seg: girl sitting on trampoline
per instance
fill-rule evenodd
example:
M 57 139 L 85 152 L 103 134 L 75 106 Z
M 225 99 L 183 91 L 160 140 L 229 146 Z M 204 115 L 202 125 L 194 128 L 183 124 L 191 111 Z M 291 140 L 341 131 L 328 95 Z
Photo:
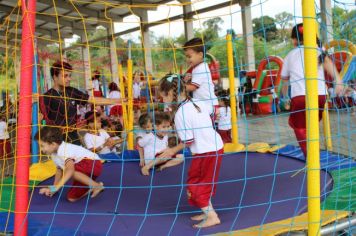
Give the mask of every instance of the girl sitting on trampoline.
M 221 162 L 223 151 L 223 143 L 221 137 L 214 129 L 212 125 L 211 118 L 212 109 L 204 102 L 195 102 L 187 95 L 185 86 L 179 75 L 167 75 L 159 82 L 159 91 L 164 103 L 172 104 L 173 111 L 175 111 L 174 122 L 178 135 L 181 141 L 177 146 L 163 150 L 158 158 L 165 158 L 173 156 L 188 145 L 194 155 L 188 172 L 187 189 L 188 200 L 191 205 L 199 207 L 204 213 L 190 218 L 201 222 L 192 226 L 196 228 L 208 227 L 220 224 L 220 220 L 213 207 L 210 199 L 215 193 Z
M 282 93 L 284 98 L 288 97 L 288 86 L 291 85 L 291 102 L 290 100 L 291 111 L 289 119 L 289 124 L 293 129 L 297 139 L 305 157 L 307 157 L 307 147 L 306 142 L 307 138 L 306 131 L 306 114 L 305 109 L 306 97 L 305 99 L 306 91 L 304 69 L 304 58 L 303 35 L 303 24 L 301 23 L 293 27 L 291 36 L 294 48 L 285 58 L 281 74 L 283 81 Z M 324 75 L 324 70 L 329 74 L 335 76 L 335 92 L 337 95 L 343 92 L 343 85 L 340 76 L 331 60 L 322 49 L 319 39 L 316 40 L 319 48 L 318 55 L 318 87 L 319 121 L 321 120 L 323 111 L 327 96 L 327 92 Z
M 102 173 L 102 165 L 101 160 L 98 155 L 80 146 L 64 142 L 63 139 L 63 134 L 60 128 L 49 127 L 45 126 L 36 134 L 35 138 L 39 143 L 40 149 L 44 154 L 51 155 L 52 158 L 57 167 L 53 185 L 41 188 L 39 193 L 51 197 L 71 179 L 73 179 L 73 183 L 67 194 L 67 201 L 74 202 L 82 198 L 91 192 L 91 198 L 95 197 L 104 190 L 104 186 L 102 182 L 96 182 L 95 179 Z

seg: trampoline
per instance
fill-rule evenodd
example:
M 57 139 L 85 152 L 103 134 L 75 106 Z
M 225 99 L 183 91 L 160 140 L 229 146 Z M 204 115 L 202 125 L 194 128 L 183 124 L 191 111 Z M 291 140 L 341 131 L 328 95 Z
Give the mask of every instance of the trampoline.
M 141 175 L 136 161 L 113 162 L 104 164 L 104 170 L 99 179 L 105 183 L 106 189 L 95 199 L 85 198 L 75 203 L 69 203 L 65 198 L 68 188 L 64 188 L 60 193 L 50 198 L 38 194 L 38 189 L 33 193 L 28 216 L 30 225 L 36 227 L 29 227 L 30 235 L 146 235 L 203 235 L 231 231 L 264 224 L 299 215 L 307 211 L 306 175 L 303 171 L 293 177 L 294 173 L 305 166 L 305 162 L 284 156 L 272 154 L 244 153 L 224 154 L 216 196 L 212 200 L 213 204 L 219 215 L 222 223 L 217 226 L 200 230 L 192 228 L 191 216 L 197 214 L 199 210 L 188 205 L 185 186 L 187 173 L 190 163 L 189 158 L 180 166 L 169 168 L 161 172 L 153 172 L 149 177 Z M 326 172 L 321 170 L 321 193 L 323 200 L 332 187 L 332 177 Z M 54 179 L 50 179 L 40 184 L 45 185 L 52 183 Z

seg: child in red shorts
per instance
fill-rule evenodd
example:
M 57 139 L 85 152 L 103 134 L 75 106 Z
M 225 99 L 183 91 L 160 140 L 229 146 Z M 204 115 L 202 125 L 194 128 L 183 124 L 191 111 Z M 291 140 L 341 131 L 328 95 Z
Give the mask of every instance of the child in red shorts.
M 50 186 L 41 188 L 39 193 L 50 197 L 52 196 L 71 179 L 73 179 L 73 183 L 67 194 L 67 198 L 70 202 L 74 202 L 91 193 L 91 198 L 95 197 L 104 190 L 104 186 L 102 182 L 96 182 L 95 179 L 102 173 L 102 165 L 101 160 L 98 155 L 80 146 L 64 142 L 63 139 L 63 135 L 60 128 L 44 127 L 36 134 L 35 138 L 39 143 L 41 152 L 51 156 L 57 167 L 57 171 L 54 180 L 54 184 Z
M 187 189 L 188 200 L 191 205 L 198 207 L 202 210 L 202 214 L 190 218 L 193 220 L 201 222 L 192 226 L 198 228 L 208 227 L 220 224 L 220 220 L 211 203 L 211 197 L 215 195 L 216 188 L 222 159 L 223 149 L 223 142 L 220 136 L 214 129 L 210 118 L 212 111 L 211 107 L 206 103 L 193 100 L 187 95 L 184 84 L 179 75 L 167 75 L 159 82 L 159 89 L 160 95 L 165 103 L 172 104 L 174 117 L 174 123 L 179 137 L 181 141 L 177 146 L 163 150 L 161 155 L 156 158 L 168 158 L 173 156 L 188 145 L 194 155 L 188 172 Z

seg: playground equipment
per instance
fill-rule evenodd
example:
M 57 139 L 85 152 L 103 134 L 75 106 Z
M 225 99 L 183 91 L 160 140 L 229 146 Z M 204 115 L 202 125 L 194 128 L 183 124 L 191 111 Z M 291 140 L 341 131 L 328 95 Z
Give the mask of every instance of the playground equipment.
M 353 80 L 356 80 L 356 47 L 353 43 L 346 40 L 333 40 L 325 45 L 325 49 L 328 50 L 334 48 L 335 51 L 330 55 L 330 59 L 331 58 L 342 79 L 343 83 L 347 84 Z M 344 98 L 336 97 L 329 101 L 329 107 L 343 107 L 344 103 L 345 103 Z M 327 74 L 325 71 L 325 79 L 328 87 L 334 88 L 333 77 L 334 76 Z M 341 48 L 343 49 L 347 49 L 350 51 L 342 50 L 337 50 Z

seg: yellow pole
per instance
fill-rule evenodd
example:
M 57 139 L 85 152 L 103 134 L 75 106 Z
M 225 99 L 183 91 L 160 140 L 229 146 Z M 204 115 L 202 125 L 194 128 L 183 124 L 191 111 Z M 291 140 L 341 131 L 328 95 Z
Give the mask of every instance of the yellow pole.
M 118 67 L 119 80 L 119 84 L 121 95 L 123 99 L 126 97 L 125 88 L 123 73 L 122 64 L 119 64 Z M 129 130 L 128 127 L 128 118 L 127 107 L 127 103 L 122 103 L 123 120 L 124 128 L 125 131 Z
M 241 144 L 239 144 L 238 132 L 237 115 L 235 89 L 235 80 L 234 69 L 233 54 L 232 37 L 232 33 L 229 29 L 226 37 L 227 45 L 228 67 L 230 98 L 231 117 L 232 131 L 232 143 L 225 144 L 224 149 L 225 152 L 233 152 L 240 151 L 244 149 L 244 146 Z
M 308 235 L 312 236 L 316 236 L 320 235 L 320 161 L 319 138 L 318 101 L 318 75 L 317 70 L 318 63 L 317 59 L 316 30 L 316 21 L 314 1 L 312 0 L 302 0 L 303 23 L 304 53 L 305 76 L 306 80 L 306 107 L 307 141 L 307 182 L 308 204 Z
M 134 120 L 133 101 L 133 70 L 133 63 L 131 59 L 128 59 L 127 62 L 127 80 L 128 100 L 128 121 L 127 140 L 128 150 L 133 150 L 134 148 L 134 141 L 133 124 Z
M 332 151 L 332 141 L 331 137 L 330 120 L 328 107 L 328 103 L 326 103 L 325 106 L 323 113 L 323 118 L 324 136 L 326 149 L 329 151 Z

